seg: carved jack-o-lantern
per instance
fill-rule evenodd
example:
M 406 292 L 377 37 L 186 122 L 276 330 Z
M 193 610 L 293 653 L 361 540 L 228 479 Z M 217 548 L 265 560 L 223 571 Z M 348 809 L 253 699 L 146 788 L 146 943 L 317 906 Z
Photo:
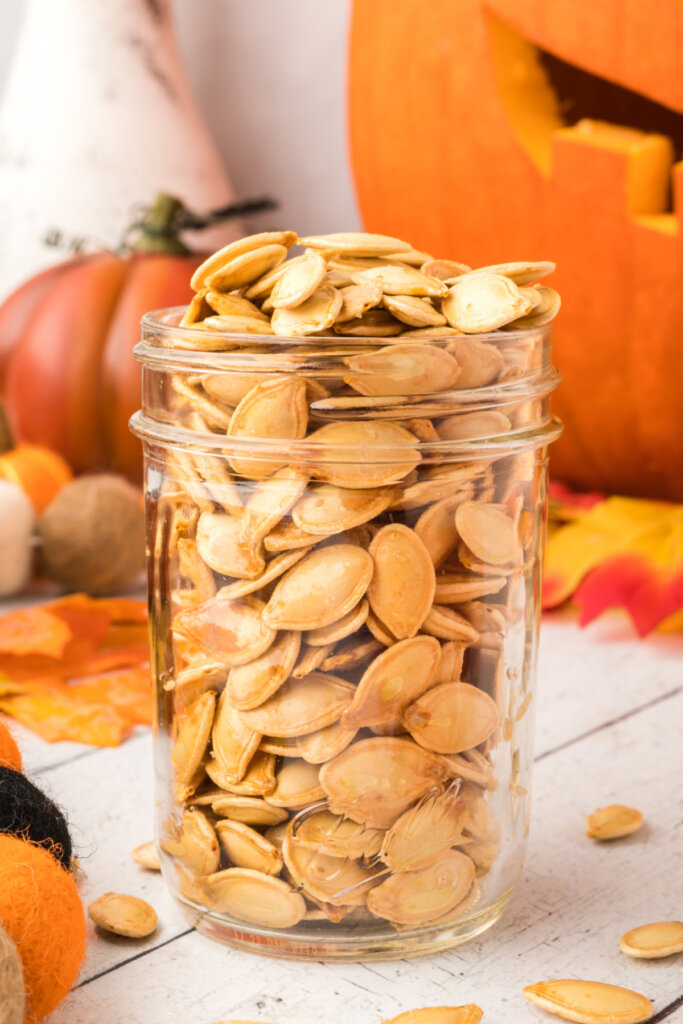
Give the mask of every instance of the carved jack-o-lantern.
M 580 0 L 354 0 L 349 75 L 352 159 L 361 208 L 367 229 L 406 237 L 416 246 L 477 265 L 513 259 L 555 258 L 559 267 L 551 282 L 564 297 L 556 332 L 556 361 L 564 377 L 554 407 L 565 423 L 565 434 L 553 449 L 552 469 L 577 486 L 683 500 L 683 163 L 674 163 L 683 146 L 683 6 L 679 0 Z

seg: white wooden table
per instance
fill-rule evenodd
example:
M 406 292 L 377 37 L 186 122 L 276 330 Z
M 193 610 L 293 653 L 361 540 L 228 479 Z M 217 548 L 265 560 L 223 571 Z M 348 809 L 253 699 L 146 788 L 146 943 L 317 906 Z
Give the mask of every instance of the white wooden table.
M 448 952 L 419 960 L 332 965 L 271 960 L 218 945 L 188 929 L 157 874 L 143 871 L 131 861 L 130 850 L 151 837 L 153 804 L 150 732 L 142 731 L 118 749 L 101 750 L 73 744 L 48 745 L 20 731 L 26 769 L 68 811 L 78 855 L 87 876 L 81 891 L 85 903 L 108 889 L 137 894 L 154 904 L 160 921 L 157 933 L 142 942 L 90 933 L 87 959 L 76 988 L 50 1019 L 49 1024 L 203 1024 L 233 1018 L 303 1024 L 372 1024 L 412 1007 L 476 1002 L 485 1009 L 484 1024 L 531 1024 L 555 1019 L 526 1003 L 520 992 L 526 984 L 556 976 L 608 981 L 641 991 L 653 1001 L 658 1021 L 683 1022 L 683 955 L 656 962 L 634 961 L 618 952 L 619 935 L 638 924 L 683 916 L 683 638 L 665 634 L 638 641 L 622 618 L 606 619 L 581 632 L 571 616 L 553 615 L 544 620 L 540 657 L 536 755 L 530 847 L 523 878 L 501 921 L 479 940 Z M 636 835 L 611 844 L 596 844 L 584 836 L 585 813 L 614 801 L 642 809 L 647 823 Z

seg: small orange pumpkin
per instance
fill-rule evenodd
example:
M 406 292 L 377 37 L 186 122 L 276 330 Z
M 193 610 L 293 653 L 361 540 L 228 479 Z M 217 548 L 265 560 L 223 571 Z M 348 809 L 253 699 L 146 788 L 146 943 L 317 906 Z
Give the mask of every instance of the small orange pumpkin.
M 37 512 L 40 513 L 46 508 L 61 489 L 73 476 L 71 469 L 64 459 L 54 451 L 40 446 L 23 444 L 0 456 L 0 478 L 16 483 L 30 498 Z
M 663 0 L 655 6 L 615 0 L 447 0 L 354 0 L 350 45 L 349 95 L 352 160 L 361 210 L 368 230 L 408 238 L 416 247 L 477 266 L 512 259 L 553 258 L 559 267 L 551 283 L 562 293 L 563 307 L 555 332 L 555 360 L 564 377 L 553 404 L 566 429 L 552 449 L 551 470 L 579 488 L 683 500 L 683 298 L 682 163 L 672 163 L 681 144 L 683 8 L 679 0 Z M 620 128 L 633 123 L 646 131 Z

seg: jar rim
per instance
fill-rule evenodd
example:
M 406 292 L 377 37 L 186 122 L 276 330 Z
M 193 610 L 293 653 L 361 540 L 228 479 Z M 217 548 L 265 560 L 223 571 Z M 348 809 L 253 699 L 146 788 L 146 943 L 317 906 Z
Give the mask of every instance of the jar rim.
M 508 330 L 477 334 L 436 335 L 411 340 L 410 333 L 396 337 L 337 335 L 333 337 L 317 335 L 296 336 L 262 335 L 254 333 L 243 334 L 203 328 L 196 325 L 182 327 L 170 318 L 180 318 L 185 311 L 184 305 L 150 311 L 142 316 L 141 325 L 144 339 L 146 333 L 153 333 L 157 336 L 179 338 L 186 334 L 188 338 L 206 337 L 214 339 L 223 335 L 238 344 L 266 346 L 286 352 L 291 347 L 330 350 L 329 354 L 333 356 L 335 347 L 346 345 L 377 347 L 426 341 L 447 343 L 457 339 L 468 339 L 489 344 L 515 344 L 527 339 L 549 339 L 552 335 L 552 325 L 521 330 Z M 134 349 L 136 359 L 146 365 L 170 363 L 179 368 L 191 369 L 226 368 L 236 359 L 241 362 L 252 364 L 257 353 L 229 350 L 217 351 L 154 345 L 142 339 Z M 267 354 L 277 358 L 277 352 Z
M 270 460 L 286 457 L 289 462 L 346 464 L 358 462 L 358 445 L 332 445 L 327 441 L 229 437 L 225 434 L 203 433 L 176 426 L 160 420 L 155 420 L 138 411 L 128 420 L 131 431 L 144 442 L 181 450 L 190 450 L 204 454 L 225 456 L 227 449 L 235 457 Z M 539 424 L 493 436 L 471 439 L 424 441 L 417 438 L 412 442 L 373 445 L 363 444 L 364 461 L 376 464 L 394 464 L 404 461 L 408 452 L 418 452 L 420 461 L 442 458 L 453 461 L 510 455 L 542 447 L 554 441 L 563 432 L 560 420 L 552 416 Z

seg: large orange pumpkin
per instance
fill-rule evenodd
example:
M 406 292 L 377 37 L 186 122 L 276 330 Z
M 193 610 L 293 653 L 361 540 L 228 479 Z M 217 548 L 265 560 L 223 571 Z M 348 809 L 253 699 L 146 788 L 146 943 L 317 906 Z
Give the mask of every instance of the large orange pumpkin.
M 683 238 L 679 219 L 683 205 L 683 164 L 673 162 L 683 142 L 683 6 L 679 0 L 662 0 L 657 5 L 624 0 L 354 0 L 349 71 L 351 149 L 360 206 L 368 230 L 406 237 L 418 247 L 476 265 L 519 259 L 555 258 L 559 269 L 550 282 L 563 294 L 563 307 L 556 329 L 556 361 L 564 377 L 554 406 L 566 429 L 552 451 L 552 470 L 578 487 L 683 500 Z

